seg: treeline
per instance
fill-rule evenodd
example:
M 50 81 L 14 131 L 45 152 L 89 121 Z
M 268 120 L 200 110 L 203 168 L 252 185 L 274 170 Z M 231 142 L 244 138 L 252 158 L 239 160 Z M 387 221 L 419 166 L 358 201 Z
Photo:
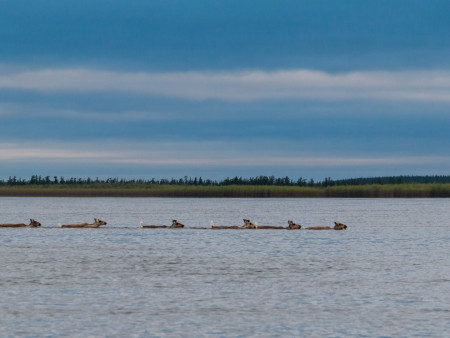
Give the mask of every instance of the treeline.
M 242 186 L 284 186 L 317 187 L 349 186 L 372 185 L 413 184 L 441 184 L 450 183 L 450 175 L 420 176 L 391 176 L 334 180 L 329 177 L 321 181 L 315 181 L 312 179 L 305 179 L 301 177 L 295 180 L 288 177 L 260 176 L 247 178 L 239 177 L 228 178 L 221 180 L 204 179 L 201 177 L 187 177 L 176 179 L 140 179 L 110 178 L 104 179 L 94 178 L 68 178 L 53 176 L 46 176 L 34 175 L 29 179 L 17 178 L 16 176 L 10 177 L 6 180 L 0 179 L 0 186 L 12 186 L 75 185 L 110 185 L 114 186 L 133 185 L 148 185 L 199 186 L 229 186 L 233 185 Z

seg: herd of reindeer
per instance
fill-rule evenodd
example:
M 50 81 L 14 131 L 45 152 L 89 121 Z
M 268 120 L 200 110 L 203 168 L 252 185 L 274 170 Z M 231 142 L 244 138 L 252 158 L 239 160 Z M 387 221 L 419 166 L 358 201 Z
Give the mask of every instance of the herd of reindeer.
M 297 224 L 290 220 L 289 219 L 287 227 L 278 226 L 260 225 L 256 222 L 254 223 L 247 219 L 243 219 L 245 225 L 239 226 L 225 226 L 215 225 L 211 220 L 211 229 L 249 229 L 294 230 L 298 230 L 302 228 L 301 224 Z M 64 224 L 58 223 L 58 226 L 62 228 L 99 228 L 99 227 L 107 224 L 106 222 L 96 218 L 94 218 L 94 223 L 87 223 L 85 222 L 73 224 Z M 18 223 L 20 224 L 0 224 L 0 227 L 7 228 L 7 227 L 14 228 L 34 228 L 41 227 L 41 223 L 33 219 L 30 219 L 30 224 Z M 334 227 L 324 226 L 317 226 L 307 227 L 306 230 L 343 230 L 347 229 L 347 225 L 339 222 L 334 222 Z M 141 220 L 140 225 L 141 228 L 149 228 L 153 229 L 158 228 L 184 228 L 184 225 L 176 220 L 173 220 L 171 225 L 145 225 Z

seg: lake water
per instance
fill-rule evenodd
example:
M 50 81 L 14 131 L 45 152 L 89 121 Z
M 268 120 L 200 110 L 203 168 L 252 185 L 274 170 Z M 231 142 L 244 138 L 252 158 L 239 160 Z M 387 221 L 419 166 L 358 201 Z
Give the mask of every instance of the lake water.
M 42 228 L 0 229 L 0 336 L 10 337 L 21 336 L 142 336 L 307 336 L 311 337 L 368 336 L 450 336 L 450 199 L 188 199 L 126 198 L 0 198 L 0 223 L 22 223 L 33 217 L 42 223 Z M 338 220 L 348 225 L 347 231 L 312 231 L 160 229 L 139 229 L 139 221 L 149 224 L 170 224 L 172 219 L 177 219 L 188 227 L 208 227 L 211 219 L 218 225 L 242 225 L 242 218 L 248 218 L 262 225 L 287 225 L 288 218 L 305 226 L 329 225 Z M 95 216 L 109 223 L 101 229 L 59 229 L 57 223 L 91 222 Z

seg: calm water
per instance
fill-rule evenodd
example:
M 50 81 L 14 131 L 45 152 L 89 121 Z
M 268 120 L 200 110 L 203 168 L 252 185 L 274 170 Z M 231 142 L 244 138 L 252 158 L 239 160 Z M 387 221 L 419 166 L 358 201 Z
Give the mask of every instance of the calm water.
M 39 229 L 0 229 L 0 336 L 240 336 L 423 336 L 444 337 L 450 334 L 450 199 L 178 199 L 0 198 L 0 223 L 20 223 L 34 217 L 44 225 Z M 244 217 L 269 225 L 285 225 L 289 218 L 305 226 L 331 225 L 336 219 L 349 225 L 348 231 L 252 231 L 176 229 L 138 229 L 140 219 L 147 224 L 169 224 L 173 218 L 190 227 L 208 227 L 211 219 L 218 225 L 241 225 Z M 98 229 L 55 229 L 56 223 L 91 222 L 95 217 L 108 221 L 108 226 Z

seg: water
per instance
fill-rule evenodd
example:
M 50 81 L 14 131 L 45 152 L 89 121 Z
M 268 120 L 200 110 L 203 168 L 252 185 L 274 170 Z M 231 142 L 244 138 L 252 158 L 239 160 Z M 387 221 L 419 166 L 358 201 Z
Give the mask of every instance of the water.
M 43 224 L 43 228 L 0 229 L 0 336 L 171 336 L 359 336 L 448 336 L 450 329 L 450 217 L 449 199 L 245 199 L 27 198 L 0 198 L 0 223 L 22 223 L 33 217 Z M 347 231 L 307 231 L 159 229 L 139 229 L 139 221 L 149 224 L 170 224 L 172 219 L 177 219 L 188 227 L 208 227 L 211 219 L 218 225 L 241 225 L 244 216 L 261 224 L 286 226 L 289 218 L 305 226 L 332 225 L 335 220 L 347 223 Z M 91 222 L 95 216 L 109 223 L 101 229 L 55 229 L 56 223 Z

